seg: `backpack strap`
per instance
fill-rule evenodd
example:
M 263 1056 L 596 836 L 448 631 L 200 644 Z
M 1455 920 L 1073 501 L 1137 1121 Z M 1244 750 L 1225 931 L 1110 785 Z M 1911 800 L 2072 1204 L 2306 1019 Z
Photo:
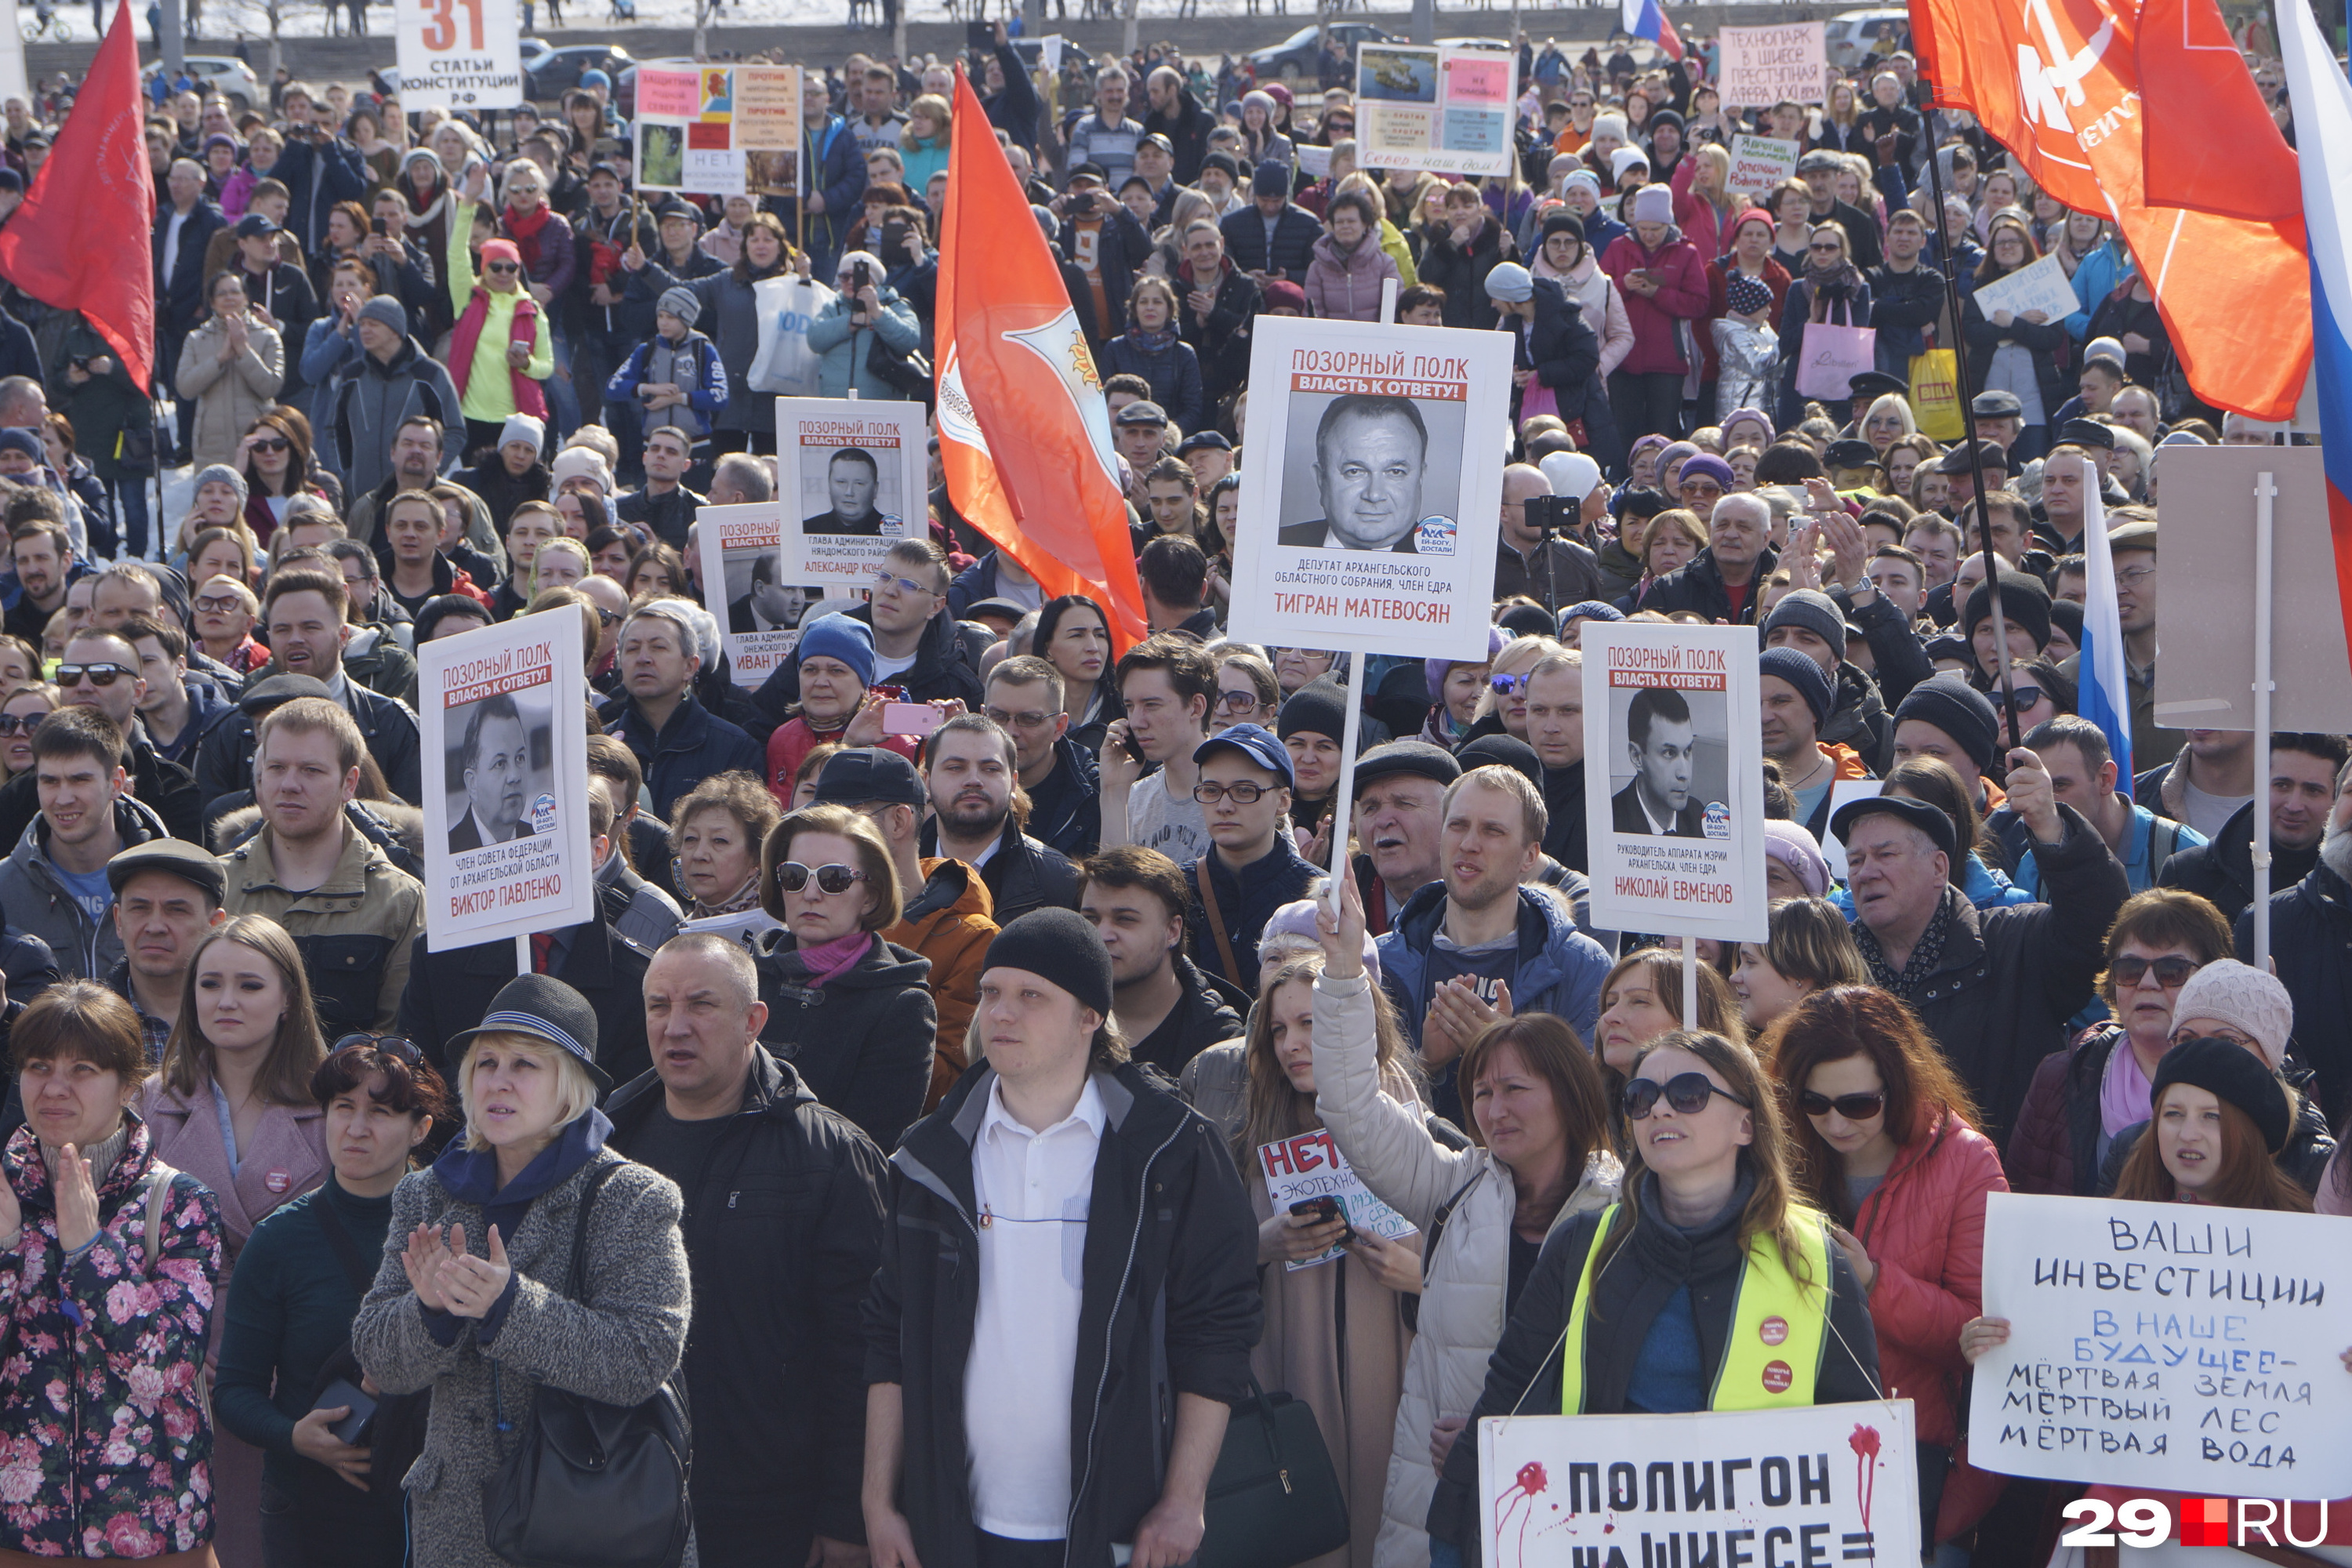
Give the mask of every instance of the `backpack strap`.
M 1208 868 L 1209 855 L 1205 854 L 1194 862 L 1195 881 L 1227 979 L 1237 984 L 1246 984 L 1246 975 L 1239 965 L 1222 911 L 1211 883 Z

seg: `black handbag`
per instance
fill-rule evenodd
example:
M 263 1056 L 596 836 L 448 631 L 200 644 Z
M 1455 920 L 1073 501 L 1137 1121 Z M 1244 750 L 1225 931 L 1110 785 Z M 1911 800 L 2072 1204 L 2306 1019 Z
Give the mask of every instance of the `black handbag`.
M 530 1431 L 510 1452 L 499 1436 L 510 1430 L 500 1400 L 499 1363 L 491 1360 L 493 1427 L 500 1464 L 483 1486 L 485 1543 L 496 1556 L 526 1568 L 677 1568 L 691 1535 L 690 1428 L 680 1372 L 674 1372 L 652 1397 L 634 1407 L 616 1406 L 542 1384 L 532 1390 Z M 565 1294 L 572 1301 L 583 1299 L 584 1243 L 595 1196 L 617 1162 L 592 1174 L 581 1196 Z
M 1234 1408 L 1205 1493 L 1204 1529 L 1194 1568 L 1291 1568 L 1348 1544 L 1350 1531 L 1348 1510 L 1336 1470 L 1311 1408 L 1281 1391 L 1269 1395 L 1252 1377 L 1253 1402 Z
M 877 330 L 870 342 L 866 356 L 866 371 L 910 398 L 928 400 L 932 392 L 933 373 L 931 364 L 919 351 L 903 353 L 890 348 Z

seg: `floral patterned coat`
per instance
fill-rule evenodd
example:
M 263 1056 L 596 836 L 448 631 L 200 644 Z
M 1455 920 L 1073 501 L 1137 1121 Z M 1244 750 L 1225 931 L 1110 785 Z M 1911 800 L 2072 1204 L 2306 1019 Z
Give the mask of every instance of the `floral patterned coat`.
M 30 1127 L 19 1129 L 0 1155 L 0 1167 L 23 1208 L 25 1228 L 18 1247 L 0 1258 L 0 1548 L 38 1556 L 144 1558 L 195 1549 L 213 1536 L 210 1419 L 195 1380 L 204 1360 L 223 1254 L 222 1222 L 215 1196 L 194 1177 L 180 1173 L 170 1184 L 160 1259 L 146 1257 L 145 1212 L 152 1145 L 147 1127 L 128 1112 L 131 1128 L 122 1154 L 99 1186 L 100 1232 L 78 1258 L 66 1260 L 40 1147 Z

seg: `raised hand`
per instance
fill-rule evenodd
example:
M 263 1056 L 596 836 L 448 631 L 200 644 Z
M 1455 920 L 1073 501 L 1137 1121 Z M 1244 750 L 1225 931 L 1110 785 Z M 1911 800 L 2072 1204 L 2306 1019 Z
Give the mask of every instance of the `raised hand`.
M 1335 918 L 1327 900 L 1317 903 L 1317 930 L 1327 959 L 1325 973 L 1337 978 L 1351 978 L 1363 973 L 1362 952 L 1366 924 L 1361 895 L 1351 874 L 1338 878 L 1339 912 Z
M 432 1310 L 447 1310 L 447 1304 L 440 1288 L 440 1277 L 449 1253 L 442 1233 L 437 1226 L 420 1224 L 411 1235 L 403 1256 L 404 1270 L 421 1305 Z M 458 1246 L 463 1246 L 461 1226 Z
M 463 1250 L 454 1252 L 443 1271 L 442 1291 L 448 1303 L 448 1310 L 457 1315 L 478 1320 L 485 1317 L 505 1289 L 512 1275 L 498 1226 L 490 1226 L 488 1235 L 488 1258 L 477 1258 Z
M 99 1219 L 98 1199 L 91 1168 L 73 1144 L 68 1143 L 59 1152 L 57 1169 L 51 1172 L 51 1184 L 55 1201 L 59 1240 L 68 1252 L 78 1250 L 90 1242 L 97 1233 Z

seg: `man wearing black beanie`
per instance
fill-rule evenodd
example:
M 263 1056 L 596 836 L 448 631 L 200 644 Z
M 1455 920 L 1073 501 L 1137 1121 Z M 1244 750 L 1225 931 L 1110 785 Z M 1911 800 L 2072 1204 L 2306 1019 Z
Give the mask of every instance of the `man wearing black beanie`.
M 866 1304 L 868 1417 L 863 1504 L 870 1548 L 885 1559 L 1008 1568 L 1110 1560 L 1114 1542 L 1131 1543 L 1134 1568 L 1179 1568 L 1201 1544 L 1205 1492 L 1232 1406 L 1250 1398 L 1250 1354 L 1263 1323 L 1255 1220 L 1233 1159 L 1216 1131 L 1153 1075 L 1134 1066 L 1111 1020 L 1111 958 L 1089 922 L 1074 911 L 1044 908 L 1011 922 L 992 942 L 980 981 L 971 1066 L 936 1111 L 909 1130 L 897 1152 L 883 1257 Z

